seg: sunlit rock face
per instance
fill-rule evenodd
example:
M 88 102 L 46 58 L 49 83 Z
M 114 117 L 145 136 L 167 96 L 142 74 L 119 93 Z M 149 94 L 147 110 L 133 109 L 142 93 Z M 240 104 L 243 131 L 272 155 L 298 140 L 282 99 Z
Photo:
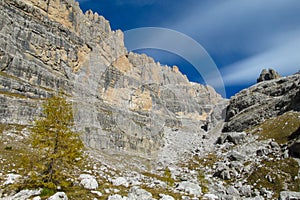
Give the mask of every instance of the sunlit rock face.
M 124 151 L 141 155 L 147 155 L 156 156 L 159 151 L 165 144 L 165 135 L 171 136 L 179 131 L 181 140 L 192 133 L 199 137 L 206 133 L 201 127 L 205 125 L 209 128 L 214 126 L 222 118 L 227 102 L 210 87 L 189 82 L 187 78 L 179 72 L 177 67 L 162 66 L 151 58 L 147 56 L 128 52 L 124 46 L 123 34 L 120 30 L 112 31 L 108 21 L 96 13 L 89 11 L 83 14 L 76 2 L 72 0 L 8 0 L 0 2 L 0 83 L 1 123 L 11 123 L 27 125 L 31 125 L 34 119 L 40 116 L 43 99 L 61 91 L 73 104 L 76 129 L 82 132 L 82 138 L 87 146 L 98 149 Z

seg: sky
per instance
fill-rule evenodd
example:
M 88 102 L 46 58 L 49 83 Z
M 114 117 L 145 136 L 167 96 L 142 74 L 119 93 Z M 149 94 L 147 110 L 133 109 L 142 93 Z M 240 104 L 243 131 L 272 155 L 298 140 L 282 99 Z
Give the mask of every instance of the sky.
M 188 54 L 201 57 L 201 52 L 193 52 L 194 48 L 184 47 L 184 56 L 162 48 L 156 48 L 138 49 L 134 51 L 141 53 L 146 53 L 162 64 L 177 65 L 182 73 L 186 74 L 191 81 L 205 84 L 209 82 L 224 96 L 228 98 L 241 90 L 254 84 L 263 68 L 272 68 L 284 76 L 294 74 L 300 70 L 300 0 L 294 0 L 201 0 L 79 0 L 80 6 L 84 12 L 89 9 L 103 16 L 109 21 L 113 30 L 120 29 L 126 33 L 130 30 L 147 27 L 157 27 L 175 31 L 195 41 L 202 47 L 207 60 L 212 60 L 213 64 L 201 65 L 206 74 L 216 66 L 220 76 L 213 77 L 203 73 L 187 55 Z M 137 40 L 141 47 L 151 44 L 163 44 L 167 37 L 154 36 Z M 221 89 L 222 85 L 216 84 L 221 77 L 225 86 L 226 94 L 222 94 Z M 125 46 L 130 45 L 131 41 L 127 41 L 125 36 Z M 174 40 L 174 47 L 179 42 Z

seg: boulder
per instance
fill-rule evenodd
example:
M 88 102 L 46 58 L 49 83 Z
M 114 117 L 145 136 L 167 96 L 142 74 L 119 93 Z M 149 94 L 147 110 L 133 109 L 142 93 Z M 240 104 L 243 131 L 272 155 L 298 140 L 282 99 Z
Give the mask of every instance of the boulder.
M 246 133 L 244 132 L 230 132 L 226 133 L 222 133 L 218 138 L 216 142 L 216 144 L 224 144 L 225 142 L 229 142 L 233 143 L 237 145 L 237 144 L 241 144 L 245 142 L 246 137 Z
M 93 190 L 98 188 L 98 183 L 95 178 L 96 177 L 91 176 L 93 175 L 85 174 L 81 174 L 79 178 L 80 182 L 81 180 L 80 184 L 86 189 L 88 189 Z
M 63 192 L 57 192 L 57 193 L 47 199 L 48 200 L 68 200 L 68 199 L 67 195 Z
M 21 176 L 22 175 L 14 174 L 7 174 L 7 176 L 6 180 L 3 184 L 3 185 L 7 185 L 15 183 Z
M 119 186 L 122 185 L 126 187 L 130 186 L 129 185 L 129 184 L 126 178 L 122 177 L 118 177 L 118 178 L 112 180 L 112 184 L 115 186 Z
M 176 200 L 171 196 L 163 194 L 159 194 L 160 198 L 160 200 Z
M 257 78 L 257 83 L 264 81 L 266 81 L 276 79 L 281 77 L 278 72 L 277 72 L 273 69 L 263 69 L 258 79 Z
M 281 191 L 283 192 L 280 192 L 279 200 L 296 200 L 300 199 L 300 192 L 285 191 Z
M 200 196 L 202 193 L 201 187 L 197 184 L 192 182 L 186 181 L 185 181 L 178 183 L 178 185 L 176 187 L 177 190 L 182 191 L 191 195 L 198 196 Z
M 33 196 L 40 195 L 40 192 L 42 191 L 38 190 L 23 190 L 19 192 L 18 193 L 13 195 L 14 196 L 9 196 L 1 198 L 0 199 L 3 200 L 20 200 L 27 199 Z
M 153 200 L 152 195 L 151 193 L 145 190 L 135 186 L 131 188 L 128 194 L 128 199 L 126 200 Z

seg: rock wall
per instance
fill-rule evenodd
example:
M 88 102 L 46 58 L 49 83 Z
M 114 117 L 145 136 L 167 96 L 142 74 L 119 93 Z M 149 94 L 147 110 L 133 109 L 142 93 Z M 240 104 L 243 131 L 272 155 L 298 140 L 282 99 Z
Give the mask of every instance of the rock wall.
M 179 72 L 177 67 L 162 66 L 147 56 L 128 52 L 124 46 L 122 31 L 112 31 L 107 20 L 97 14 L 90 11 L 83 14 L 78 5 L 72 0 L 8 0 L 0 2 L 0 74 L 0 108 L 1 123 L 11 123 L 27 125 L 31 125 L 34 118 L 38 117 L 41 112 L 41 102 L 46 98 L 60 91 L 64 92 L 69 100 L 73 102 L 76 124 L 76 128 L 83 133 L 83 139 L 87 146 L 98 149 L 125 151 L 145 155 L 154 155 L 164 144 L 163 139 L 165 132 L 171 133 L 180 130 L 182 134 L 194 132 L 206 132 L 200 128 L 204 124 L 212 125 L 218 120 L 227 102 L 210 87 L 188 82 L 186 77 Z
M 230 103 L 227 112 L 226 119 L 227 123 L 225 125 L 223 130 L 224 132 L 237 131 L 241 131 L 259 124 L 267 119 L 280 115 L 288 111 L 300 111 L 300 74 L 298 73 L 291 76 L 279 78 L 274 80 L 264 81 L 257 84 L 249 88 L 245 89 L 230 99 Z

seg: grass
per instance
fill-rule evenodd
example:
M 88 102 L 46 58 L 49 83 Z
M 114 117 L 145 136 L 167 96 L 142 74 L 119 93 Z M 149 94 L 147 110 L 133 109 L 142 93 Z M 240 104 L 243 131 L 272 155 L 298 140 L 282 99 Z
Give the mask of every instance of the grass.
M 247 130 L 247 132 L 251 132 L 251 133 L 259 135 L 259 139 L 264 140 L 269 139 L 273 139 L 279 144 L 284 144 L 288 142 L 289 140 L 289 136 L 294 132 L 300 127 L 300 113 L 298 112 L 288 112 L 284 114 L 275 118 L 272 118 L 255 127 L 252 129 Z
M 171 187 L 173 186 L 176 180 L 174 180 L 171 176 L 171 170 L 170 172 L 169 168 L 165 168 L 164 173 L 164 175 L 162 176 L 160 175 L 147 172 L 145 172 L 141 173 L 145 176 L 153 178 L 161 181 L 166 183 Z
M 254 185 L 256 189 L 260 189 L 263 187 L 270 190 L 274 191 L 274 196 L 272 197 L 278 199 L 280 191 L 285 190 L 295 191 L 300 192 L 300 179 L 296 177 L 298 176 L 299 166 L 297 161 L 292 158 L 285 158 L 287 159 L 269 161 L 265 160 L 262 162 L 260 166 L 256 166 L 254 170 L 250 175 L 247 180 L 249 184 Z

